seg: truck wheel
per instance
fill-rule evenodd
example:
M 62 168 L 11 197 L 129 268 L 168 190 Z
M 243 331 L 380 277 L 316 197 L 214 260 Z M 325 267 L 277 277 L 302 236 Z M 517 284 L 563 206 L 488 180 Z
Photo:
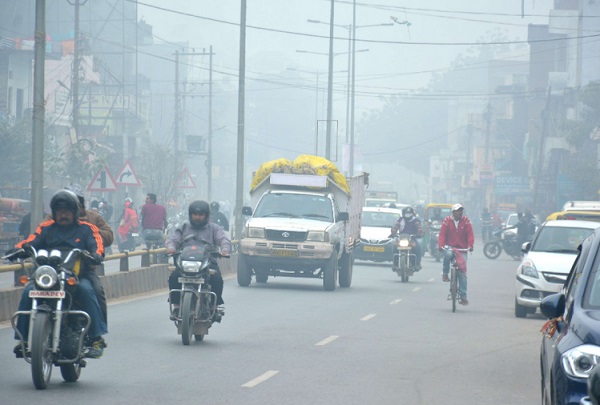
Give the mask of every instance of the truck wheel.
M 338 263 L 337 252 L 334 251 L 328 263 L 323 270 L 323 286 L 326 291 L 331 291 L 335 290 L 336 286 L 337 277 L 338 269 Z
M 269 273 L 267 272 L 255 272 L 255 278 L 257 283 L 266 283 L 268 279 Z
M 250 285 L 252 276 L 251 268 L 248 265 L 246 256 L 240 253 L 238 255 L 237 276 L 238 286 L 246 287 Z
M 344 252 L 341 261 L 339 271 L 339 286 L 343 288 L 347 288 L 351 286 L 353 270 L 353 261 L 354 261 L 352 252 L 348 253 Z

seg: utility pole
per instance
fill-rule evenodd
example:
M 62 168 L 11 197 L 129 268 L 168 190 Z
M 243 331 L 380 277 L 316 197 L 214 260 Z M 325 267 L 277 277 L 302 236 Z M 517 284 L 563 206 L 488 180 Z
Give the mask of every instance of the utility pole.
M 486 164 L 489 164 L 489 152 L 490 144 L 491 128 L 492 110 L 491 105 L 489 102 L 487 106 L 486 117 L 486 124 L 485 145 L 485 160 L 484 160 Z
M 356 18 L 356 0 L 353 0 L 353 20 L 351 28 L 352 32 L 352 65 L 351 69 L 352 73 L 351 94 L 351 107 L 350 130 L 350 146 L 349 169 L 349 177 L 353 177 L 354 173 L 354 149 L 355 143 L 354 134 L 355 112 L 355 50 Z
M 79 138 L 79 80 L 81 57 L 81 47 L 80 24 L 80 6 L 85 4 L 88 0 L 75 0 L 74 3 L 68 0 L 69 3 L 75 7 L 74 18 L 74 48 L 72 72 L 71 85 L 72 112 L 73 126 L 77 141 Z
M 180 114 L 180 106 L 179 83 L 179 52 L 177 49 L 175 52 L 175 91 L 174 122 L 174 138 L 173 142 L 175 155 L 177 155 L 179 151 L 179 136 Z
M 30 233 L 34 232 L 38 224 L 42 222 L 43 208 L 43 175 L 44 167 L 43 163 L 44 141 L 44 121 L 45 115 L 44 92 L 45 60 L 45 46 L 46 42 L 45 21 L 45 0 L 36 0 L 34 62 L 34 104 L 32 126 L 32 166 L 31 199 L 32 200 Z
M 245 68 L 246 24 L 246 0 L 241 0 L 240 31 L 239 69 L 238 106 L 238 122 L 237 145 L 237 164 L 236 187 L 236 204 L 234 212 L 235 214 L 235 231 L 234 238 L 240 238 L 242 233 L 243 224 L 242 223 L 242 213 L 244 186 L 244 122 L 245 86 Z
M 550 114 L 550 107 L 551 87 L 549 87 L 547 91 L 547 95 L 545 107 L 542 113 L 542 117 L 543 123 L 542 132 L 540 138 L 538 152 L 538 162 L 536 168 L 537 170 L 536 175 L 536 179 L 534 184 L 533 207 L 534 212 L 539 212 L 538 206 L 538 196 L 539 186 L 541 174 L 543 171 L 543 160 L 544 156 L 545 140 L 547 136 L 548 126 L 548 121 Z
M 330 17 L 330 25 L 329 48 L 328 84 L 327 116 L 326 148 L 326 159 L 331 160 L 331 148 L 332 116 L 332 100 L 333 78 L 333 61 L 334 57 L 333 48 L 334 22 L 334 8 L 335 1 L 331 0 Z

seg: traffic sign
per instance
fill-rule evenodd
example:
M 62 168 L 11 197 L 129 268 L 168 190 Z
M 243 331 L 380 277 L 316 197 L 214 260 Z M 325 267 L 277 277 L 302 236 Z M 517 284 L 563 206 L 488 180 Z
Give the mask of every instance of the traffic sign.
M 128 159 L 124 166 L 116 177 L 116 183 L 120 185 L 131 186 L 141 186 L 141 182 L 137 177 Z
M 196 187 L 195 183 L 188 169 L 186 168 L 185 167 L 178 181 L 176 186 L 177 188 L 190 189 L 195 189 Z
M 89 184 L 86 190 L 88 191 L 107 192 L 116 191 L 117 187 L 115 181 L 112 177 L 107 167 L 105 165 L 93 178 Z

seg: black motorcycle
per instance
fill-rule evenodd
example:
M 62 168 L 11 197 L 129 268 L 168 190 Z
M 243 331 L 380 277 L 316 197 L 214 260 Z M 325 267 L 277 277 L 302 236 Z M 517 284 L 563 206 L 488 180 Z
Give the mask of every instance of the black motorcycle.
M 199 240 L 193 236 L 189 236 L 183 241 L 196 240 L 199 244 L 185 247 L 180 251 L 173 254 L 176 270 L 180 272 L 178 280 L 182 288 L 178 290 L 170 290 L 169 297 L 170 314 L 176 313 L 173 320 L 184 345 L 190 345 L 193 335 L 196 341 L 202 341 L 214 322 L 219 322 L 224 313 L 217 308 L 217 296 L 211 289 L 209 281 L 211 275 L 217 272 L 210 267 L 215 263 L 215 258 L 223 256 L 208 242 L 204 240 Z M 174 293 L 179 293 L 180 299 L 178 303 L 174 297 Z M 179 310 L 174 312 L 175 304 L 179 304 Z
M 493 236 L 492 240 L 484 244 L 483 253 L 489 259 L 497 259 L 503 251 L 507 254 L 515 259 L 520 259 L 522 254 L 521 247 L 518 242 L 517 235 L 513 233 L 506 232 L 506 228 L 501 228 L 494 231 L 492 235 Z
M 41 249 L 37 252 L 31 245 L 2 257 L 9 260 L 33 258 L 34 268 L 24 282 L 33 281 L 33 287 L 28 296 L 33 299 L 32 309 L 28 311 L 18 311 L 11 317 L 11 324 L 19 337 L 24 360 L 31 364 L 32 379 L 36 389 L 44 389 L 48 386 L 53 365 L 60 367 L 63 379 L 68 382 L 74 382 L 78 380 L 82 368 L 86 366 L 86 355 L 92 345 L 87 333 L 91 323 L 91 318 L 86 312 L 82 311 L 72 296 L 77 287 L 79 270 L 83 265 L 82 261 L 98 264 L 88 252 L 77 249 L 62 253 L 58 250 L 49 251 Z M 19 316 L 29 316 L 29 337 L 22 336 L 15 325 Z

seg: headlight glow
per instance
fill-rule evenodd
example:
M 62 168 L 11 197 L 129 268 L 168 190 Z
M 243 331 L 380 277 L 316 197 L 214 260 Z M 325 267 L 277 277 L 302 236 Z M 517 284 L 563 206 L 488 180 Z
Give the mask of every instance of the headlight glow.
M 532 260 L 528 259 L 522 263 L 521 269 L 521 273 L 525 276 L 531 277 L 534 278 L 539 278 L 539 275 L 534 264 Z
M 329 238 L 327 233 L 323 231 L 309 231 L 306 240 L 308 241 L 312 241 L 323 242 L 328 241 Z
M 398 243 L 399 246 L 402 247 L 408 247 L 409 245 L 409 240 L 407 239 L 400 239 Z
M 44 265 L 38 267 L 35 271 L 34 278 L 36 285 L 43 289 L 47 289 L 51 288 L 56 284 L 58 279 L 58 275 L 55 269 L 48 265 Z
M 579 378 L 589 378 L 590 373 L 597 364 L 600 363 L 600 347 L 595 345 L 585 344 L 571 349 L 561 355 L 563 369 L 569 376 Z
M 182 261 L 181 265 L 184 272 L 196 273 L 200 271 L 201 264 L 200 262 L 190 261 Z
M 252 227 L 248 228 L 248 237 L 253 238 L 265 238 L 265 233 L 264 228 L 255 228 Z

